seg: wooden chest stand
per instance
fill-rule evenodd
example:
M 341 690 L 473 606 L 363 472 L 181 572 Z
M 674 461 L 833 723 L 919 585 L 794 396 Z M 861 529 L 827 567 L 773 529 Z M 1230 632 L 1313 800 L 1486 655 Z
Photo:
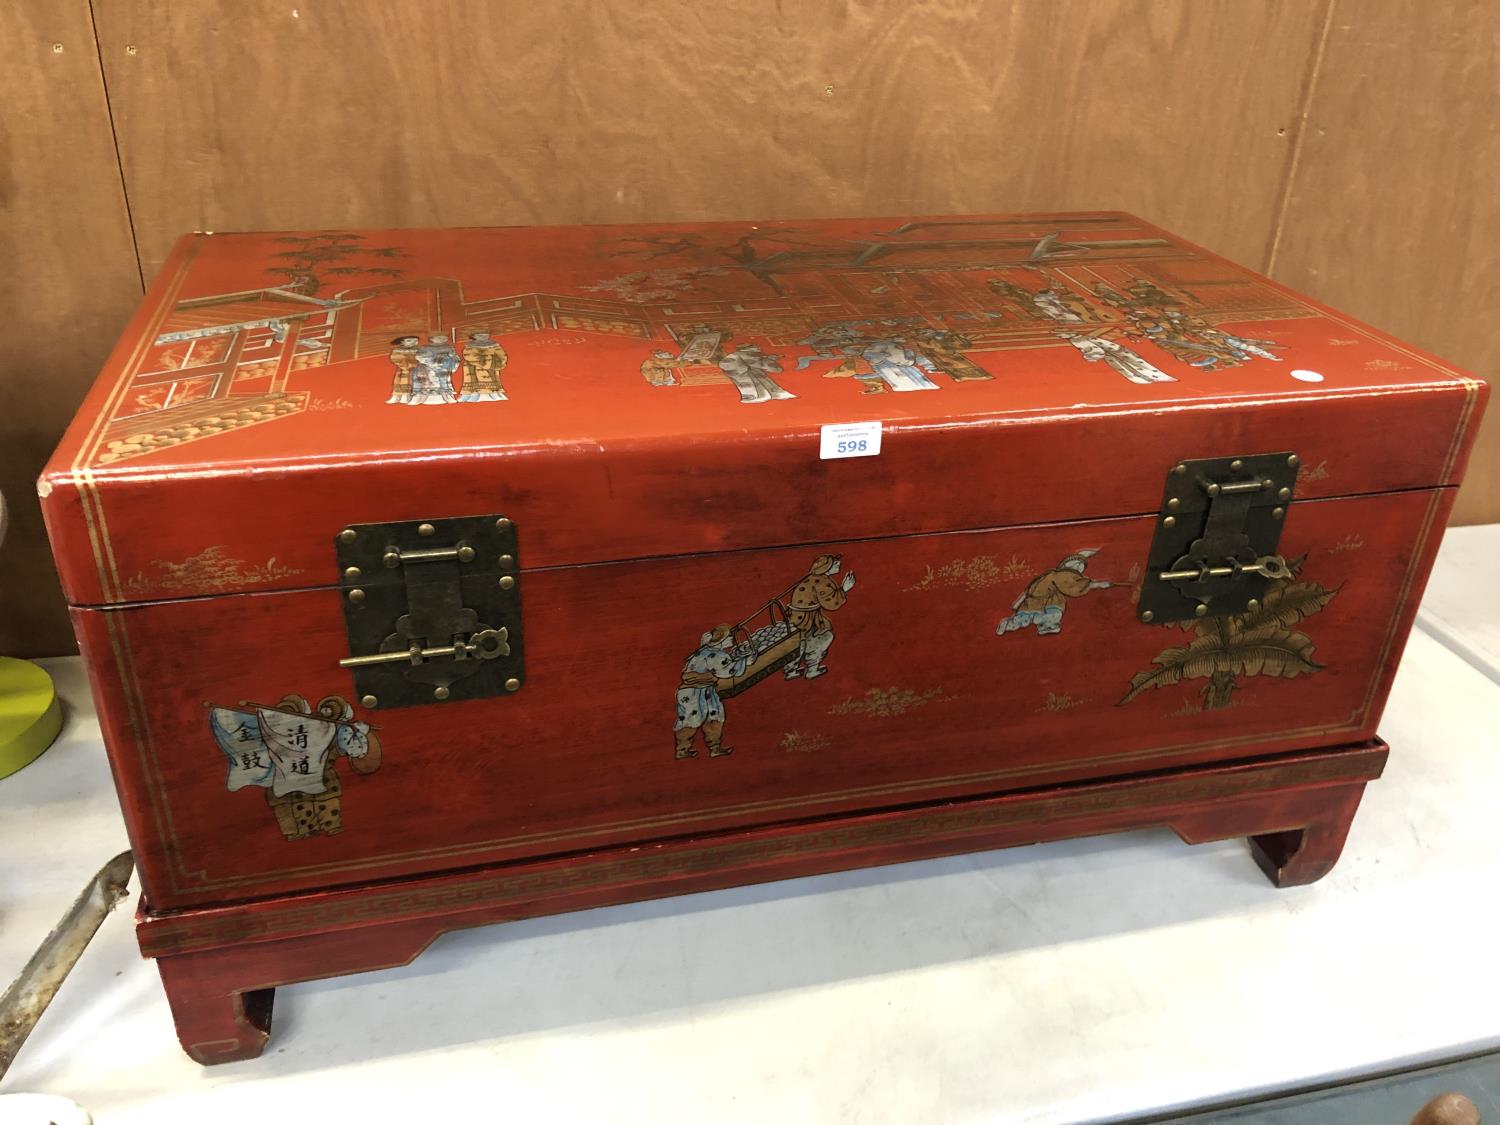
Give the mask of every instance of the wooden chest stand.
M 1090 213 L 578 228 L 189 235 L 178 244 L 39 484 L 143 884 L 137 936 L 159 965 L 184 1049 L 203 1064 L 251 1057 L 267 1043 L 276 986 L 406 963 L 443 932 L 467 926 L 855 867 L 1159 825 L 1192 843 L 1240 836 L 1277 886 L 1313 882 L 1335 864 L 1364 789 L 1387 758 L 1375 730 L 1483 408 L 1482 382 L 1126 214 Z

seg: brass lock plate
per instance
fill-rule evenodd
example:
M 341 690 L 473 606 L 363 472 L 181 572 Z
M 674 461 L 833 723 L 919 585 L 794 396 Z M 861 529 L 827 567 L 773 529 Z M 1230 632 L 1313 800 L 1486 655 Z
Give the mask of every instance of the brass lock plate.
M 350 656 L 339 663 L 353 672 L 356 694 L 366 708 L 387 708 L 507 696 L 519 690 L 525 681 L 517 528 L 503 514 L 345 526 L 334 539 Z
M 1286 452 L 1178 461 L 1169 471 L 1145 570 L 1138 611 L 1140 621 L 1160 624 L 1203 617 L 1242 614 L 1263 597 L 1271 583 L 1291 578 L 1290 568 L 1277 552 L 1286 514 L 1294 496 L 1299 456 Z

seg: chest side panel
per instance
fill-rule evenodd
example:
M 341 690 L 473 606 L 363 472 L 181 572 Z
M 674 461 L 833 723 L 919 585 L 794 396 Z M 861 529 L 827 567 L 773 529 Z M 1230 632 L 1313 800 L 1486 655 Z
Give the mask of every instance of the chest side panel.
M 1357 740 L 1371 734 L 1451 499 L 1451 489 L 1293 504 L 1281 546 L 1297 572 L 1257 615 L 1171 626 L 1141 624 L 1135 604 L 1155 518 L 1144 517 L 827 544 L 524 573 L 526 684 L 513 697 L 382 710 L 363 707 L 338 660 L 348 653 L 337 589 L 197 600 L 77 614 L 141 869 L 159 910 L 619 843 L 1006 790 Z

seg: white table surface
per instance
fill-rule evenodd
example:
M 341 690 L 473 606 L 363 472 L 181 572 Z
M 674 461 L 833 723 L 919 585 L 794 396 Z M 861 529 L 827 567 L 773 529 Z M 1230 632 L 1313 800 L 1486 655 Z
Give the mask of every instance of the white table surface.
M 1161 830 L 909 864 L 533 920 L 446 936 L 409 967 L 278 989 L 272 1041 L 263 1059 L 204 1070 L 180 1053 L 154 967 L 137 956 L 128 902 L 106 921 L 0 1088 L 69 1095 L 105 1125 L 347 1120 L 665 1123 L 1054 1122 L 1112 1119 L 1338 1077 L 1500 1045 L 1500 973 L 1495 972 L 1495 889 L 1500 866 L 1500 672 L 1478 666 L 1494 641 L 1498 598 L 1484 595 L 1483 546 L 1500 552 L 1500 526 L 1451 532 L 1428 601 L 1437 611 L 1414 633 L 1381 731 L 1394 749 L 1385 777 L 1369 787 L 1339 866 L 1313 887 L 1275 891 L 1238 841 L 1189 848 Z M 126 842 L 78 662 L 48 661 L 71 711 L 63 739 L 38 762 L 0 784 L 0 980 L 10 979 L 94 871 Z

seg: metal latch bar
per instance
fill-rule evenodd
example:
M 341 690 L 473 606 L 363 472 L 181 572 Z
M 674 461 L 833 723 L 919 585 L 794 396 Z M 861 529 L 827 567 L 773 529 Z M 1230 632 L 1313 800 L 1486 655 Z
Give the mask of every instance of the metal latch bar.
M 1225 566 L 1207 566 L 1171 571 L 1164 571 L 1158 574 L 1158 580 L 1163 582 L 1180 581 L 1194 581 L 1206 578 L 1216 578 L 1247 574 L 1259 574 L 1265 578 L 1279 579 L 1291 577 L 1291 570 L 1281 555 L 1266 555 L 1251 563 L 1235 563 Z
M 503 628 L 483 630 L 466 639 L 456 638 L 452 645 L 432 647 L 411 646 L 408 650 L 382 653 L 340 659 L 339 666 L 351 668 L 396 663 L 420 664 L 431 659 L 450 656 L 460 660 L 472 657 L 483 660 L 490 660 L 509 654 L 508 629 Z
M 388 547 L 382 556 L 384 566 L 391 568 L 411 563 L 455 560 L 461 562 L 470 562 L 476 557 L 474 548 L 465 544 L 460 544 L 450 548 L 434 548 L 403 551 L 396 547 Z
M 1210 482 L 1205 484 L 1205 492 L 1211 499 L 1220 495 L 1230 495 L 1261 492 L 1271 488 L 1274 483 L 1269 479 L 1224 483 Z

